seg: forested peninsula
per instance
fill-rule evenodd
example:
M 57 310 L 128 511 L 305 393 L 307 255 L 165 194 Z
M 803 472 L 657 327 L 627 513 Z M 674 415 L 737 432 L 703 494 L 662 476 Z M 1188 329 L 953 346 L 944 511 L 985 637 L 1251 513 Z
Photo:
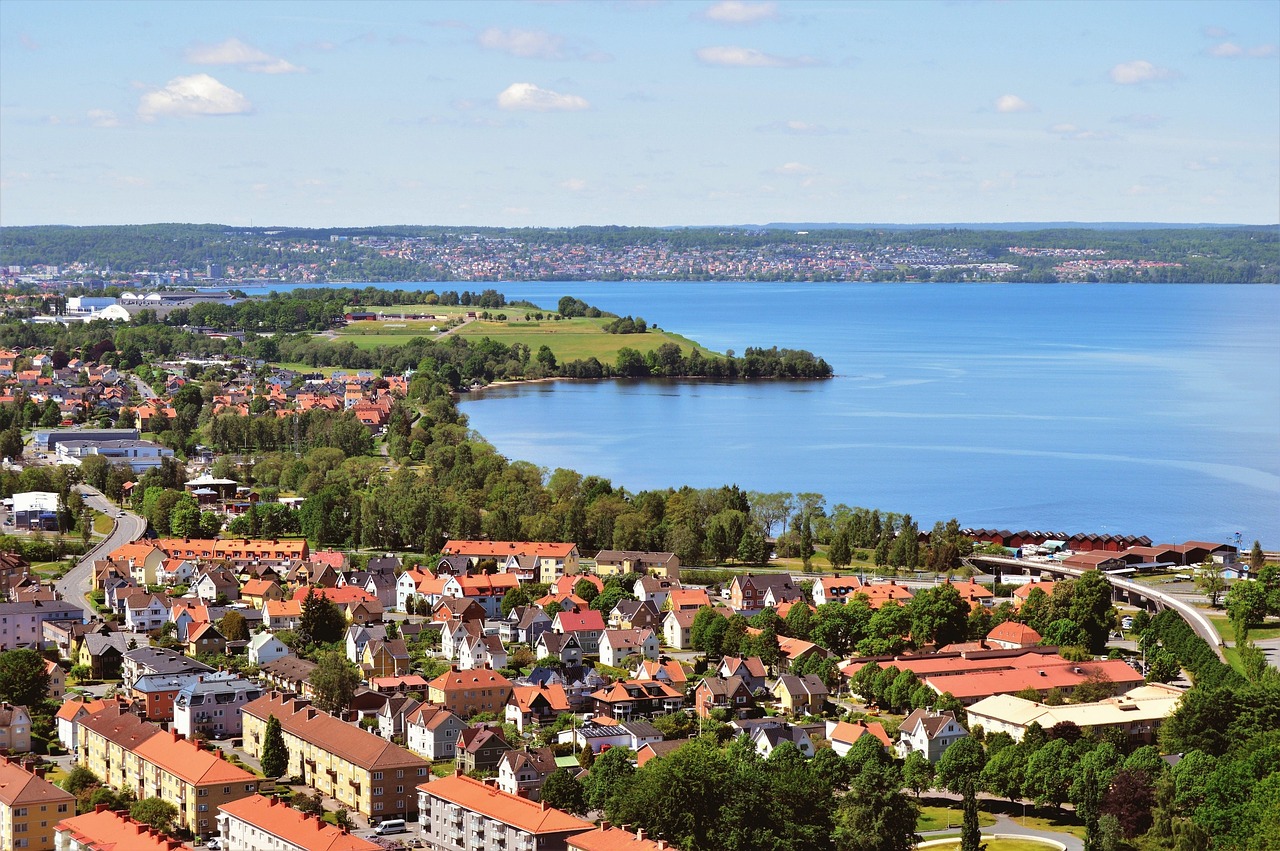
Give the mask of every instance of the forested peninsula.
M 179 282 L 318 282 L 656 280 L 795 281 L 929 281 L 1225 283 L 1280 282 L 1280 226 L 1242 226 L 1099 228 L 1049 227 L 1039 231 L 939 227 L 914 229 L 762 227 L 670 228 L 624 227 L 518 228 L 397 226 L 317 229 L 180 224 L 85 227 L 41 226 L 0 228 L 0 268 L 16 268 L 67 280 Z

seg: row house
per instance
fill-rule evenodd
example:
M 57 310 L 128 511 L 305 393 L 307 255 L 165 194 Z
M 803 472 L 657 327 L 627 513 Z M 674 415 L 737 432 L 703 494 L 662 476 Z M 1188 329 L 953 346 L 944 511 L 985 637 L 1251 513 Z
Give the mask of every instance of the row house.
M 78 606 L 66 600 L 47 601 L 33 600 L 0 603 L 0 651 L 21 648 L 39 648 L 44 644 L 43 623 L 50 621 L 83 623 L 84 611 Z
M 595 571 L 598 575 L 607 576 L 631 573 L 670 579 L 679 580 L 681 562 L 676 554 L 669 552 L 628 551 L 616 550 L 600 550 L 595 557 Z
M 502 754 L 497 770 L 497 788 L 504 792 L 533 801 L 540 800 L 542 787 L 546 780 L 557 768 L 555 757 L 550 747 L 542 747 L 523 750 L 510 750 Z
M 471 576 L 451 576 L 445 582 L 443 588 L 443 596 L 461 598 L 474 601 L 481 605 L 487 618 L 496 619 L 501 617 L 501 602 L 506 593 L 518 586 L 519 580 L 511 574 L 478 574 Z
M 580 556 L 576 545 L 571 543 L 518 542 L 504 541 L 448 541 L 441 552 L 447 556 L 459 555 L 468 558 L 473 566 L 481 560 L 494 559 L 501 570 L 512 557 L 529 557 L 534 559 L 536 575 L 532 580 L 549 584 L 561 576 L 580 573 L 578 564 Z
M 265 739 L 265 728 L 269 717 L 274 715 L 280 722 L 289 756 L 288 775 L 300 777 L 319 791 L 367 818 L 411 818 L 418 808 L 412 785 L 428 775 L 428 763 L 417 755 L 376 735 L 314 708 L 308 700 L 272 692 L 243 707 L 244 747 L 251 757 L 260 758 Z
M 462 671 L 456 665 L 429 682 L 428 701 L 441 705 L 465 719 L 482 712 L 503 712 L 511 694 L 512 684 L 508 679 L 492 669 L 481 668 Z
M 260 667 L 258 679 L 276 689 L 289 693 L 309 696 L 312 692 L 310 679 L 316 667 L 316 663 L 290 655 L 275 660 Z
M 0 848 L 7 849 L 23 848 L 54 849 L 54 824 L 60 820 L 76 813 L 76 797 L 43 778 L 43 771 L 35 773 L 16 760 L 0 754 Z
M 252 539 L 212 539 L 162 538 L 155 542 L 169 557 L 192 559 L 199 561 L 224 561 L 234 563 L 262 561 L 306 561 L 310 550 L 306 540 Z
M 78 762 L 102 779 L 106 785 L 133 793 L 139 800 L 149 797 L 160 797 L 178 807 L 177 823 L 203 838 L 214 832 L 213 822 L 219 805 L 257 793 L 258 781 L 254 775 L 228 762 L 221 751 L 214 753 L 172 731 L 165 732 L 155 725 L 129 714 L 118 714 L 110 707 L 80 721 L 80 746 Z
M 285 804 L 277 797 L 254 795 L 220 806 L 217 818 L 218 836 L 222 847 L 228 849 L 269 849 L 273 851 L 380 851 L 381 846 L 367 839 L 357 837 L 343 829 L 323 821 L 320 817 L 304 813 Z
M 626 629 L 624 630 L 603 630 L 598 647 L 601 663 L 613 667 L 620 667 L 629 657 L 636 656 L 649 660 L 657 660 L 659 650 L 659 643 L 653 629 Z
M 454 775 L 418 785 L 418 814 L 422 835 L 429 847 L 444 851 L 566 851 L 569 838 L 592 829 L 592 824 L 549 806 L 501 791 L 497 787 L 463 775 Z
M 113 851 L 117 849 L 133 851 L 182 851 L 185 847 L 184 843 L 154 829 L 148 824 L 136 821 L 125 813 L 113 811 L 104 804 L 99 804 L 91 811 L 78 816 L 64 818 L 54 826 L 55 836 L 53 845 L 29 847 L 43 847 L 60 851 Z

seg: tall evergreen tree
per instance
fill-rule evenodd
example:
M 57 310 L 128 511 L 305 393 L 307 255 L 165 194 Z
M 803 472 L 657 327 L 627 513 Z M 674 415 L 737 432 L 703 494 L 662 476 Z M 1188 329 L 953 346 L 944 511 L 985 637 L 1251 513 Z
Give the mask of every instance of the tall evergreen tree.
M 281 777 L 288 769 L 288 754 L 283 736 L 281 724 L 277 717 L 271 714 L 267 720 L 261 757 L 261 766 L 263 773 L 266 777 Z

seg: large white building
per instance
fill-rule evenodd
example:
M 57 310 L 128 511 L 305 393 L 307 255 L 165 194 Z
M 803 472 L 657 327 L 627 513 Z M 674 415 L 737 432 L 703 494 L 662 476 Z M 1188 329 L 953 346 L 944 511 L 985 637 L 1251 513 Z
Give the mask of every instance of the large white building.
M 102 456 L 112 464 L 127 463 L 136 474 L 147 470 L 160 467 L 164 458 L 174 457 L 174 450 L 149 441 L 135 440 L 110 440 L 106 441 L 84 440 L 59 441 L 56 451 L 57 463 L 79 466 L 84 458 L 94 455 Z
M 313 816 L 305 814 L 280 802 L 279 798 L 254 795 L 221 805 L 217 818 L 218 834 L 222 848 L 232 851 L 379 851 L 380 846 L 368 840 L 354 836 Z
M 217 739 L 239 736 L 242 731 L 241 707 L 259 698 L 262 694 L 261 687 L 255 683 L 231 673 L 214 673 L 199 677 L 196 682 L 190 683 L 180 690 L 174 704 L 174 729 L 189 739 L 197 732 Z

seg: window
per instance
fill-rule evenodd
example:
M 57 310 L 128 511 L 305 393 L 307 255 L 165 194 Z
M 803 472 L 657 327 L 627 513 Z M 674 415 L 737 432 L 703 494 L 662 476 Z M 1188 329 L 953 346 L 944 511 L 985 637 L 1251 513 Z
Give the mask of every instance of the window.
M 68 804 L 64 803 L 59 804 L 57 809 L 58 813 L 64 813 L 68 812 Z
M 209 793 L 209 789 L 205 788 L 198 789 L 198 797 L 206 797 Z
M 402 785 L 397 785 L 396 788 L 396 793 L 401 795 L 404 791 L 404 786 Z
M 376 811 L 380 811 L 384 809 L 384 804 L 381 802 L 375 802 L 373 808 Z
M 27 808 L 23 807 L 15 809 L 13 813 L 14 817 L 22 817 L 27 816 L 28 812 Z
M 382 771 L 376 771 L 372 773 L 372 780 L 382 780 L 384 775 Z

